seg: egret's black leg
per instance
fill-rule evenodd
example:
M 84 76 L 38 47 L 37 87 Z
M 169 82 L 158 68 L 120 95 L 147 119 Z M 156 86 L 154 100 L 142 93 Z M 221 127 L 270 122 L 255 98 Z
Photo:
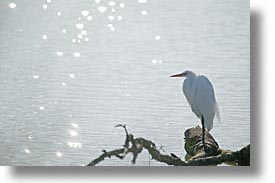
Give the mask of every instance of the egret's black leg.
M 201 120 L 202 126 L 202 141 L 205 153 L 206 154 L 207 154 L 207 150 L 205 142 L 205 127 L 204 123 L 204 119 L 203 115 Z

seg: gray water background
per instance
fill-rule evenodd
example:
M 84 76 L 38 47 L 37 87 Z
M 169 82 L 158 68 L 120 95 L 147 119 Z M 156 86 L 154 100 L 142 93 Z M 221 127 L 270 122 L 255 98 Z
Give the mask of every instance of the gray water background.
M 249 1 L 229 0 L 180 0 L 149 0 L 144 5 L 134 0 L 115 1 L 115 12 L 112 12 L 107 0 L 98 4 L 89 0 L 53 0 L 52 2 L 27 0 L 22 1 L 16 0 L 16 8 L 12 9 L 8 6 L 11 1 L 4 0 L 0 2 L 0 116 L 0 165 L 84 165 L 101 154 L 102 149 L 110 150 L 121 147 L 125 137 L 122 129 L 113 128 L 117 123 L 127 124 L 130 133 L 153 140 L 158 146 L 162 145 L 167 153 L 172 152 L 184 158 L 183 131 L 201 123 L 192 112 L 182 93 L 182 80 L 168 77 L 187 69 L 206 75 L 212 81 L 220 108 L 221 122 L 214 121 L 214 127 L 211 132 L 218 142 L 221 148 L 235 150 L 250 143 L 250 92 Z M 72 42 L 80 31 L 76 27 L 76 23 L 83 23 L 90 41 Z M 136 165 L 165 165 L 151 160 L 148 153 L 144 151 L 139 158 Z M 122 161 L 114 158 L 105 160 L 101 165 L 131 165 L 130 156 Z M 80 13 L 87 9 L 93 17 L 92 21 L 86 20 Z M 122 16 L 124 20 L 108 20 L 108 15 Z M 107 11 L 101 14 L 97 9 L 98 6 L 107 6 Z M 107 26 L 108 22 L 114 24 L 116 31 L 111 31 Z M 141 10 L 146 10 L 149 15 L 141 16 Z M 80 58 L 74 57 L 73 52 L 80 52 Z M 62 51 L 64 56 L 57 56 L 56 51 Z M 48 4 L 47 9 L 43 11 L 42 4 Z M 125 3 L 125 9 L 119 6 L 120 2 Z M 47 35 L 47 40 L 42 39 L 43 34 Z M 160 36 L 159 40 L 154 39 L 156 35 Z M 61 16 L 57 16 L 58 11 L 62 12 Z M 73 142 L 76 147 L 71 148 Z M 61 30 L 66 29 L 66 34 Z

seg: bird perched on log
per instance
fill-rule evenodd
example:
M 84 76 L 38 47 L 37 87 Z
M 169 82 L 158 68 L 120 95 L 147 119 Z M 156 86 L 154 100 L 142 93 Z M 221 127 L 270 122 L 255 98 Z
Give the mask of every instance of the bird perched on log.
M 183 84 L 183 92 L 187 100 L 190 105 L 192 110 L 195 114 L 201 121 L 202 127 L 202 140 L 205 152 L 207 151 L 205 143 L 205 129 L 209 131 L 213 128 L 213 121 L 216 115 L 219 121 L 220 119 L 219 112 L 219 108 L 215 97 L 215 93 L 212 85 L 209 79 L 205 76 L 201 75 L 197 75 L 193 72 L 187 70 L 182 73 L 173 75 L 169 77 L 185 77 Z

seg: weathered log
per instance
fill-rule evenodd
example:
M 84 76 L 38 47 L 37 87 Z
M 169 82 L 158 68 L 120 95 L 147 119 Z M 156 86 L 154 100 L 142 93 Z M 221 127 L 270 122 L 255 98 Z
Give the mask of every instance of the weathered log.
M 160 151 L 152 141 L 142 138 L 134 138 L 134 135 L 128 133 L 125 125 L 118 125 L 115 127 L 123 127 L 125 131 L 126 137 L 123 147 L 115 150 L 109 151 L 103 150 L 103 154 L 102 154 L 87 165 L 88 166 L 95 166 L 106 158 L 114 156 L 120 159 L 124 159 L 128 153 L 134 154 L 133 155 L 132 163 L 135 163 L 139 154 L 141 153 L 143 149 L 146 149 L 152 157 L 154 159 L 157 161 L 162 162 L 168 165 L 179 166 L 198 166 L 217 165 L 223 163 L 227 163 L 232 165 L 249 166 L 250 164 L 250 145 L 246 146 L 239 151 L 226 151 L 219 149 L 218 144 L 210 133 L 206 132 L 206 137 L 207 153 L 204 152 L 204 148 L 202 144 L 202 131 L 200 127 L 196 127 L 185 130 L 185 149 L 187 153 L 186 160 L 183 160 L 179 157 L 172 153 L 169 155 L 160 153 Z
M 237 160 L 237 164 L 240 166 L 250 166 L 250 144 L 246 146 L 239 151 L 237 151 L 237 156 L 238 156 Z
M 205 131 L 205 143 L 207 152 L 205 152 L 204 147 L 202 141 L 202 130 L 200 126 L 195 126 L 197 127 L 190 128 L 186 130 L 184 134 L 185 138 L 185 143 L 184 147 L 186 152 L 185 160 L 190 160 L 204 157 L 211 156 L 215 156 L 221 153 L 220 149 L 218 144 L 213 137 L 208 131 Z
M 195 126 L 197 127 L 190 128 L 186 130 L 184 134 L 185 138 L 185 143 L 184 147 L 186 152 L 185 160 L 193 160 L 206 157 L 211 157 L 214 161 L 213 156 L 217 156 L 223 159 L 222 157 L 226 157 L 227 161 L 223 161 L 223 162 L 231 165 L 248 166 L 250 165 L 250 145 L 248 145 L 243 148 L 239 151 L 235 151 L 227 150 L 220 149 L 218 144 L 215 140 L 213 136 L 207 131 L 206 130 L 205 136 L 205 140 L 207 152 L 204 151 L 204 149 L 202 141 L 202 130 L 200 126 Z

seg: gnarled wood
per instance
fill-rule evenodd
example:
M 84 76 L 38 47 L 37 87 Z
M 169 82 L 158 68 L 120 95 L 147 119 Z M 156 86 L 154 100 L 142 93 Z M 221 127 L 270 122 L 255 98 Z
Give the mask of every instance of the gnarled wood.
M 125 131 L 126 137 L 123 147 L 115 150 L 109 151 L 103 150 L 103 153 L 97 158 L 91 162 L 86 166 L 95 166 L 106 158 L 114 156 L 120 159 L 124 159 L 128 153 L 134 154 L 133 155 L 132 163 L 134 164 L 142 150 L 146 149 L 152 157 L 154 159 L 157 161 L 162 162 L 168 165 L 179 166 L 198 166 L 217 165 L 223 163 L 229 163 L 242 166 L 250 166 L 250 145 L 246 146 L 239 151 L 226 151 L 219 149 L 218 144 L 210 133 L 206 132 L 207 153 L 204 152 L 204 148 L 202 144 L 201 132 L 201 128 L 197 126 L 186 130 L 185 133 L 185 148 L 188 157 L 184 160 L 172 153 L 169 155 L 160 153 L 160 151 L 152 141 L 142 138 L 135 138 L 134 135 L 128 133 L 125 125 L 118 125 L 115 127 L 123 127 Z
M 204 147 L 202 141 L 202 130 L 200 126 L 195 126 L 197 127 L 190 128 L 186 130 L 184 134 L 185 138 L 185 143 L 184 147 L 187 154 L 186 155 L 185 159 L 188 160 L 200 158 L 208 156 L 215 156 L 221 153 L 220 149 L 218 144 L 213 137 L 208 131 L 206 131 L 205 136 L 205 142 L 207 151 L 205 154 Z

